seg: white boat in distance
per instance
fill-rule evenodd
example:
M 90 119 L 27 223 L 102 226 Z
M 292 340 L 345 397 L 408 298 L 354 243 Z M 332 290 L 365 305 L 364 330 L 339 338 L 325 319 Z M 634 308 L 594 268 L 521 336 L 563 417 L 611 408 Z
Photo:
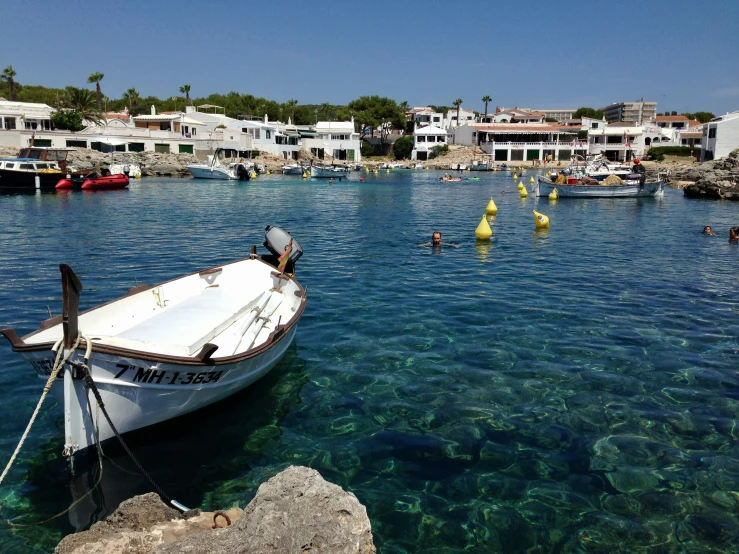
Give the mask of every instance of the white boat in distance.
M 222 180 L 249 180 L 255 165 L 242 161 L 233 161 L 225 165 L 221 164 L 219 158 L 219 154 L 224 149 L 217 149 L 214 155 L 208 155 L 206 164 L 193 164 L 186 166 L 194 178 Z
M 349 172 L 348 168 L 340 166 L 320 165 L 311 165 L 310 169 L 311 171 L 311 177 L 318 178 L 346 178 Z
M 627 198 L 640 197 L 660 197 L 664 195 L 664 179 L 647 179 L 642 182 L 639 178 L 623 179 L 620 184 L 605 185 L 600 182 L 594 180 L 586 184 L 582 182 L 558 184 L 548 178 L 540 176 L 533 190 L 534 195 L 540 197 L 546 197 L 556 188 L 559 197 L 585 198 L 618 198 L 623 197 Z
M 295 278 L 258 257 L 254 246 L 250 258 L 197 272 L 154 286 L 143 285 L 133 288 L 125 296 L 78 314 L 77 308 L 82 285 L 70 267 L 62 264 L 63 313 L 42 323 L 39 330 L 20 338 L 11 328 L 0 331 L 11 343 L 13 350 L 20 353 L 31 362 L 40 379 L 47 380 L 55 363 L 54 348 L 72 349 L 79 332 L 82 346 L 75 350 L 51 387 L 51 392 L 64 408 L 65 434 L 64 454 L 68 456 L 95 443 L 97 430 L 101 441 L 113 437 L 114 432 L 102 416 L 98 416 L 92 382 L 99 393 L 108 413 L 119 434 L 135 430 L 188 413 L 225 398 L 246 387 L 265 375 L 281 359 L 291 342 L 306 304 L 306 292 Z M 290 270 L 302 253 L 300 246 L 288 233 L 276 227 L 267 227 L 265 244 L 275 257 L 291 245 L 286 268 Z M 86 361 L 92 379 L 86 379 L 83 365 Z M 92 347 L 91 353 L 85 353 L 83 346 Z
M 140 165 L 136 163 L 128 162 L 118 162 L 110 165 L 108 169 L 110 175 L 128 175 L 130 178 L 137 179 L 141 178 L 142 175 Z
M 283 174 L 288 175 L 302 175 L 305 171 L 301 165 L 297 164 L 289 164 L 282 166 L 281 170 Z

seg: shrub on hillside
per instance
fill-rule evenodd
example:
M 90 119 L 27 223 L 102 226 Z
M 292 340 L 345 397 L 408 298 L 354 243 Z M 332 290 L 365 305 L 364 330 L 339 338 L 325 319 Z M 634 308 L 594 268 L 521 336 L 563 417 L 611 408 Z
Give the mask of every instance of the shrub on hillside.
M 654 160 L 659 161 L 663 161 L 665 155 L 675 156 L 690 157 L 692 152 L 694 156 L 700 153 L 700 147 L 680 146 L 659 146 L 657 147 L 651 147 L 648 151 L 648 155 Z
M 362 157 L 372 156 L 376 155 L 376 151 L 375 146 L 366 141 L 362 141 L 360 149 Z
M 441 155 L 446 154 L 449 150 L 449 149 L 448 145 L 444 144 L 445 145 L 438 145 L 433 147 L 429 155 L 429 159 L 433 159 Z
M 80 111 L 72 109 L 73 110 L 61 110 L 54 112 L 51 116 L 51 122 L 54 129 L 65 130 L 76 132 L 83 130 L 84 126 L 82 123 L 83 119 L 83 115 Z
M 410 158 L 413 149 L 414 141 L 413 136 L 402 136 L 396 140 L 393 146 L 393 152 L 395 159 L 405 159 Z

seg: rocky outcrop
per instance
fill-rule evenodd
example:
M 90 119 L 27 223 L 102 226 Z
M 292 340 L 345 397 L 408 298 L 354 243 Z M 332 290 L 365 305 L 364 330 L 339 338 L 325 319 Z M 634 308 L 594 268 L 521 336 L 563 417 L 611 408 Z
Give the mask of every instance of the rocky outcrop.
M 290 467 L 261 485 L 255 497 L 243 512 L 237 508 L 225 512 L 234 524 L 224 528 L 212 529 L 214 513 L 196 511 L 182 515 L 168 507 L 153 493 L 136 497 L 123 503 L 106 521 L 96 523 L 87 531 L 65 537 L 55 549 L 55 554 L 117 554 L 129 553 L 146 554 L 154 552 L 160 554 L 240 552 L 253 554 L 304 553 L 370 554 L 375 552 L 370 525 L 365 508 L 354 495 L 324 480 L 317 471 L 304 467 Z M 217 516 L 219 526 L 225 525 L 225 518 Z
M 690 182 L 683 187 L 685 197 L 711 199 L 720 199 L 739 200 L 739 155 L 735 150 L 728 157 L 713 161 L 679 168 L 673 171 L 670 177 L 672 181 L 679 181 Z

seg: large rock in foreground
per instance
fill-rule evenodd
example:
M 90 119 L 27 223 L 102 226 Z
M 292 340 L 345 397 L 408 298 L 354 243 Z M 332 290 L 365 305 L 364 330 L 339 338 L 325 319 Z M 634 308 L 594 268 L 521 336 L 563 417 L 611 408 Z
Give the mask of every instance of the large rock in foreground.
M 226 512 L 233 523 L 230 527 L 212 530 L 214 512 L 197 513 L 187 518 L 167 506 L 153 493 L 136 497 L 124 502 L 105 521 L 96 523 L 87 531 L 64 537 L 55 550 L 55 554 L 82 554 L 217 553 L 227 552 L 257 554 L 295 553 L 368 554 L 375 552 L 370 525 L 365 508 L 354 495 L 324 480 L 317 471 L 304 467 L 290 467 L 261 485 L 255 497 L 243 512 L 237 508 Z M 219 526 L 224 524 L 224 518 L 218 517 Z
M 735 150 L 728 157 L 675 171 L 672 177 L 675 179 L 693 182 L 683 188 L 685 197 L 712 199 L 720 199 L 739 200 L 739 156 Z

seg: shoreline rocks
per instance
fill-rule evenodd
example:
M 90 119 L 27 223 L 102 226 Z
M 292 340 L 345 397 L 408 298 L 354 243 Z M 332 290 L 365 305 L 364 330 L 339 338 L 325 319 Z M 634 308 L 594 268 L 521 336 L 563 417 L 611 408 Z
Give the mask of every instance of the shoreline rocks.
M 686 183 L 683 189 L 685 197 L 693 198 L 716 199 L 739 200 L 739 152 L 735 150 L 727 157 L 712 161 L 676 168 L 670 176 L 671 181 L 676 181 Z
M 55 554 L 121 554 L 133 552 L 140 554 L 158 554 L 228 552 L 251 552 L 265 554 L 292 552 L 321 552 L 343 554 L 375 554 L 370 522 L 365 508 L 354 495 L 324 480 L 318 472 L 307 467 L 291 466 L 259 486 L 257 494 L 245 509 L 233 508 L 225 512 L 232 524 L 226 527 L 226 519 L 220 514 L 216 520 L 220 528 L 213 529 L 215 512 L 192 511 L 182 514 L 164 504 L 155 492 L 139 496 L 123 502 L 106 520 L 94 524 L 89 530 L 64 537 L 54 550 Z

